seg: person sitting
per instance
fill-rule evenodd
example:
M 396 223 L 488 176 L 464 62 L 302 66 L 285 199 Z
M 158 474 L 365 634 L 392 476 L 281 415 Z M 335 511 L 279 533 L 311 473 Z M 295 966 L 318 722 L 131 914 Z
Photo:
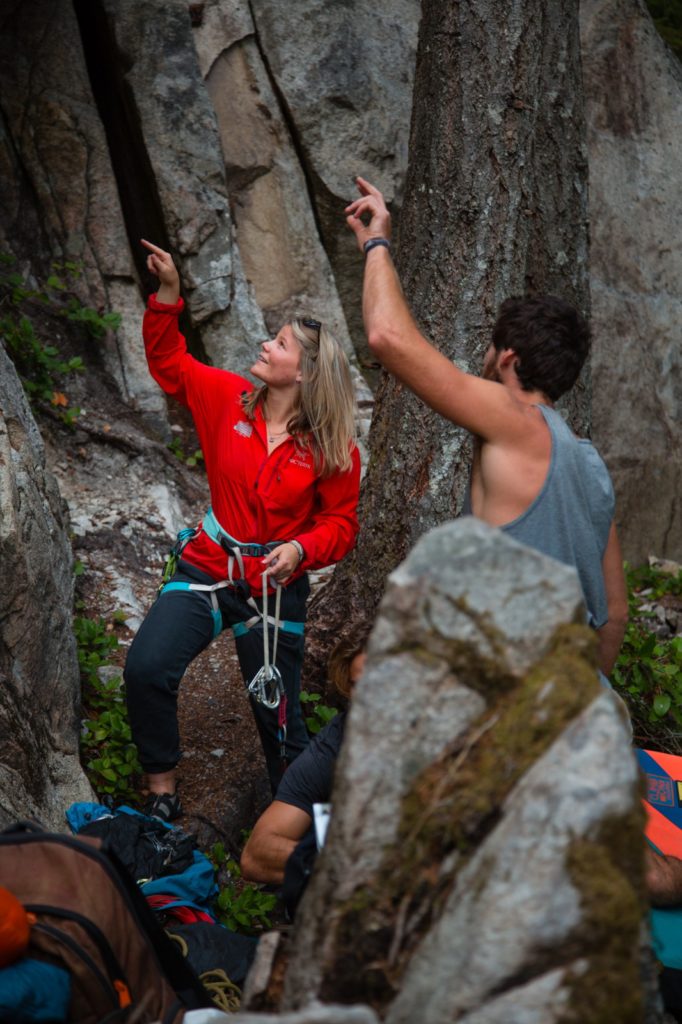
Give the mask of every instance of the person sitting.
M 283 776 L 274 799 L 257 821 L 241 855 L 241 868 L 244 879 L 280 885 L 284 882 L 286 864 L 299 843 L 312 829 L 314 803 L 328 803 L 331 796 L 335 765 L 343 740 L 347 711 L 341 711 L 314 737 L 309 745 L 289 767 Z M 329 656 L 328 677 L 342 697 L 349 699 L 354 685 L 363 671 L 367 638 L 371 629 L 371 622 L 355 625 L 336 645 Z

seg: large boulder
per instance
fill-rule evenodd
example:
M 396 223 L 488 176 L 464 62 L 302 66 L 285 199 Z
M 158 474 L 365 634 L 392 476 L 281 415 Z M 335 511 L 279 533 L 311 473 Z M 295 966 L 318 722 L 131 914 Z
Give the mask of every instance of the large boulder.
M 11 361 L 0 346 L 0 563 L 4 569 L 0 600 L 0 827 L 20 818 L 35 817 L 54 830 L 65 830 L 64 810 L 72 801 L 94 799 L 78 760 L 80 684 L 76 645 L 71 626 L 73 599 L 73 559 L 68 534 L 68 518 L 55 481 L 46 467 L 43 444 Z
M 680 560 L 682 553 L 681 508 L 682 468 L 682 252 L 677 242 L 682 232 L 682 151 L 678 143 L 682 129 L 682 65 L 658 34 L 642 0 L 585 0 L 580 6 L 590 174 L 591 284 L 594 335 L 592 424 L 594 437 L 611 470 L 618 499 L 617 512 L 626 558 L 639 564 L 652 553 Z
M 618 697 L 597 682 L 595 637 L 587 626 L 576 572 L 523 546 L 470 517 L 428 532 L 390 579 L 369 644 L 367 668 L 355 690 L 336 778 L 329 838 L 298 914 L 284 992 L 284 1010 L 321 1002 L 368 1002 L 386 1021 L 439 1024 L 443 1021 L 558 1021 L 571 1010 L 579 1020 L 641 1021 L 642 1004 L 638 968 L 642 899 L 643 822 L 628 721 Z M 584 1010 L 593 1004 L 604 1010 L 597 1019 Z

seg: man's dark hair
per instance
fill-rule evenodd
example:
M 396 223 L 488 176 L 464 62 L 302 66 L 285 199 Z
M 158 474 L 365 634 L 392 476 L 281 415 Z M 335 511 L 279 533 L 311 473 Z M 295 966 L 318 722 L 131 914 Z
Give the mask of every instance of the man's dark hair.
M 492 335 L 492 343 L 498 352 L 511 348 L 517 355 L 516 373 L 524 391 L 539 390 L 554 402 L 572 388 L 589 353 L 590 347 L 590 332 L 587 322 L 573 306 L 558 297 L 545 295 L 530 297 L 511 297 L 501 304 Z

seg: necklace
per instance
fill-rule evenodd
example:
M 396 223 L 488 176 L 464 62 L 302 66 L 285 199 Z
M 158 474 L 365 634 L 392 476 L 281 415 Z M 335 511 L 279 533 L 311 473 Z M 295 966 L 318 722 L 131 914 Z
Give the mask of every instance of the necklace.
M 263 419 L 265 423 L 269 443 L 273 443 L 278 439 L 288 434 L 288 425 L 283 429 L 277 432 L 269 429 L 269 423 L 267 413 L 267 409 L 264 403 L 263 411 Z

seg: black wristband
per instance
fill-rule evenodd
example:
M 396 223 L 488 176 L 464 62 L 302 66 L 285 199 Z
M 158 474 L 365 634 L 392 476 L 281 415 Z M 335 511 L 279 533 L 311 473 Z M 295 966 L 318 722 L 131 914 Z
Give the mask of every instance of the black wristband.
M 371 238 L 364 243 L 363 248 L 365 255 L 373 248 L 379 246 L 383 246 L 390 250 L 390 242 L 384 238 Z

